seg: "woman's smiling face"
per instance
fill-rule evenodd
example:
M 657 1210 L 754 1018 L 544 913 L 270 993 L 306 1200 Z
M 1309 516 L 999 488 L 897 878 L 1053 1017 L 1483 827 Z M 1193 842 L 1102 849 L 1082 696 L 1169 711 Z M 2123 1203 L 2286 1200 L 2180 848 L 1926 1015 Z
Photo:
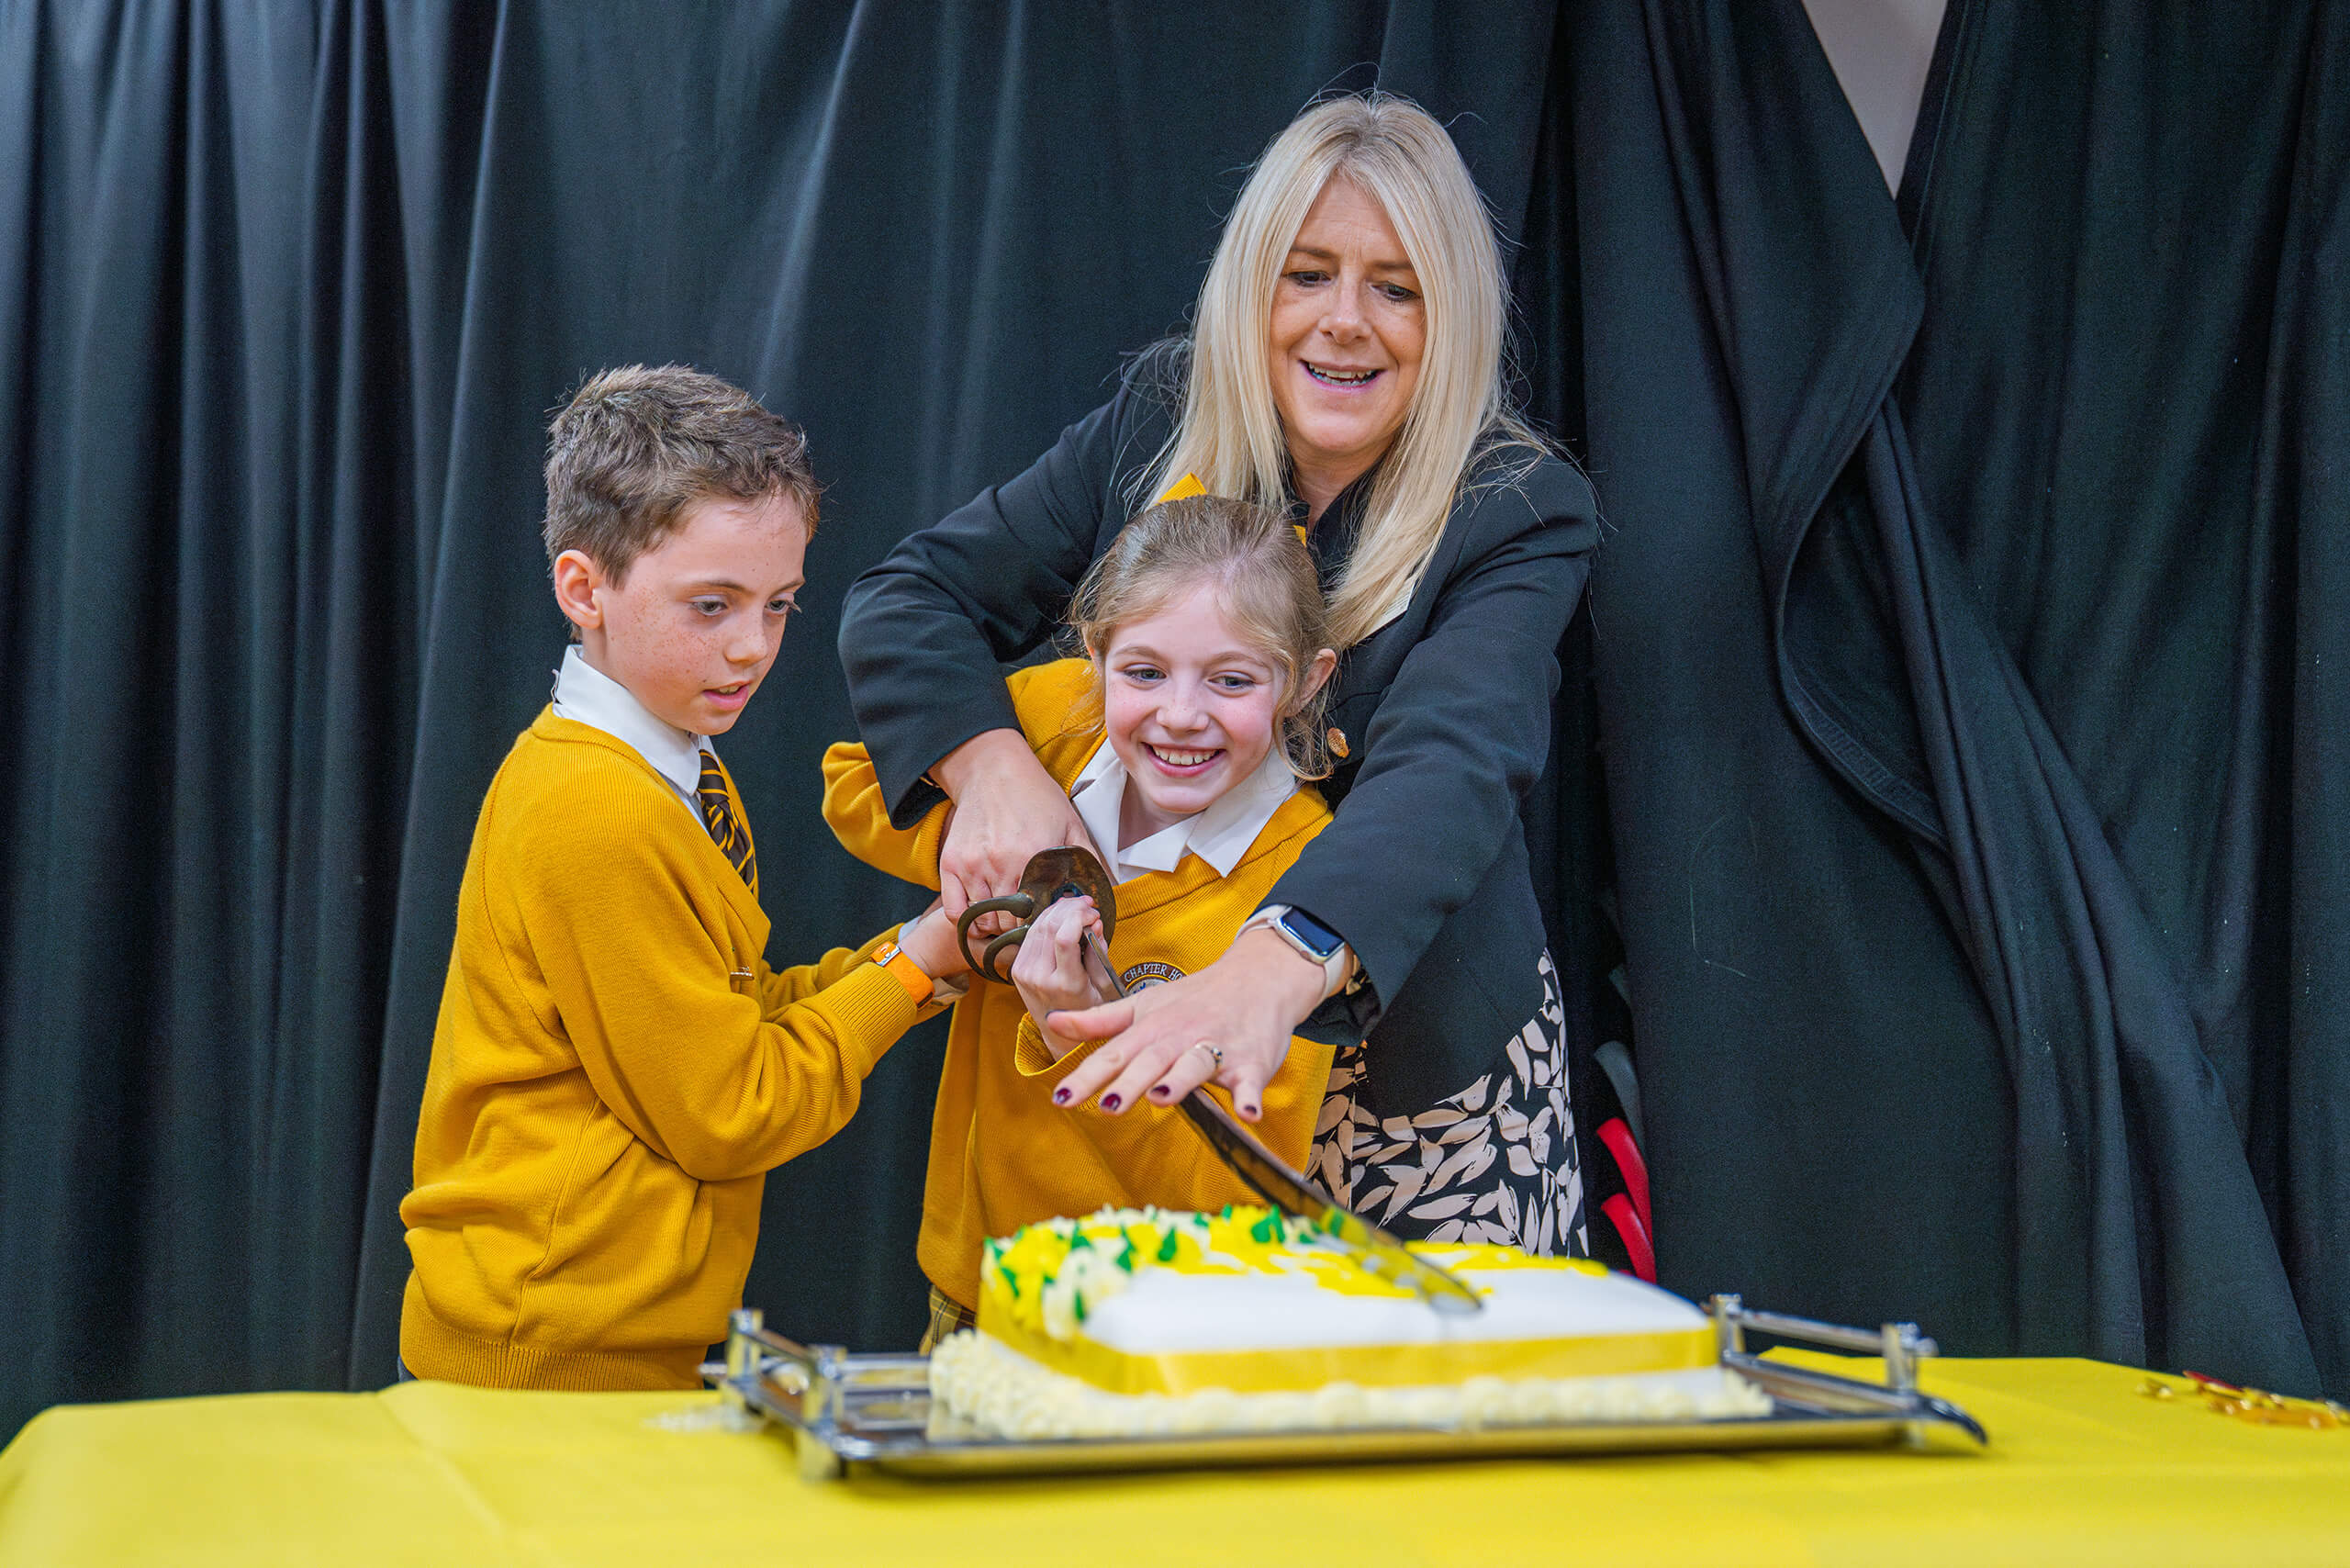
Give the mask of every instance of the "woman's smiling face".
M 1315 510 L 1379 460 L 1402 427 L 1416 389 L 1426 342 L 1426 312 L 1418 278 L 1384 208 L 1371 194 L 1342 175 L 1332 179 L 1316 197 L 1291 245 L 1274 291 L 1269 330 L 1269 365 L 1274 398 L 1302 495 Z
M 1257 769 L 1271 750 L 1279 719 L 1281 680 L 1274 662 L 1249 645 L 1229 622 L 1214 583 L 1202 580 L 1154 615 L 1115 628 L 1101 661 L 1105 734 L 1130 780 L 1121 812 L 1121 849 L 1211 805 Z

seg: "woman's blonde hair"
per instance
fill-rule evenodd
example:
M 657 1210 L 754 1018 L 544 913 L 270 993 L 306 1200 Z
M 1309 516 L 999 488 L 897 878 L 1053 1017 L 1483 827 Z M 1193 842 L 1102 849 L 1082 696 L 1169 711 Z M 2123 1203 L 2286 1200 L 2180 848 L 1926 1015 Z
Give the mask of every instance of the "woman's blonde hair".
M 1481 459 L 1519 448 L 1518 475 L 1550 449 L 1515 413 L 1505 390 L 1506 287 L 1499 241 L 1486 206 L 1443 127 L 1410 99 L 1378 92 L 1332 96 L 1312 106 L 1270 142 L 1237 200 L 1201 290 L 1190 337 L 1179 422 L 1141 493 L 1158 495 L 1188 473 L 1213 492 L 1274 505 L 1286 497 L 1289 459 L 1268 372 L 1267 334 L 1281 266 L 1312 204 L 1332 178 L 1348 178 L 1377 200 L 1391 219 L 1417 275 L 1425 304 L 1426 342 L 1416 396 L 1373 482 L 1358 543 L 1329 603 L 1337 648 L 1351 646 L 1382 623 L 1388 606 L 1412 592 L 1433 554 L 1463 479 Z
M 1253 650 L 1274 666 L 1281 682 L 1279 708 L 1281 753 L 1294 775 L 1310 782 L 1330 772 L 1323 725 L 1328 682 L 1305 691 L 1318 655 L 1332 646 L 1325 602 L 1310 553 L 1281 515 L 1261 507 L 1217 496 L 1195 496 L 1153 505 L 1128 522 L 1079 585 L 1068 617 L 1095 670 L 1086 714 L 1091 728 L 1103 722 L 1102 664 L 1120 627 L 1153 617 L 1203 583 L 1214 586 L 1223 613 Z

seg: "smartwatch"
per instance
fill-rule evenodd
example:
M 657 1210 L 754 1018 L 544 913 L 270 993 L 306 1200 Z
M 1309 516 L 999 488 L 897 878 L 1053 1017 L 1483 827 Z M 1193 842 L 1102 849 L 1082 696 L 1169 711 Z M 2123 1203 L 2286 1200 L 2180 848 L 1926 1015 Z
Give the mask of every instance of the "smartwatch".
M 1355 966 L 1342 935 L 1306 912 L 1290 906 L 1275 904 L 1264 907 L 1243 924 L 1242 932 L 1259 927 L 1270 928 L 1300 954 L 1324 968 L 1326 998 L 1349 987 Z

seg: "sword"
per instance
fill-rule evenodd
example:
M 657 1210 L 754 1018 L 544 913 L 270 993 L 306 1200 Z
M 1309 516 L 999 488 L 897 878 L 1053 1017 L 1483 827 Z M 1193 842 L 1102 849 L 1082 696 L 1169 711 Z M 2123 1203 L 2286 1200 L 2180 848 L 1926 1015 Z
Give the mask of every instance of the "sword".
M 1399 1238 L 1341 1204 L 1303 1174 L 1292 1169 L 1227 1113 L 1202 1086 L 1190 1092 L 1179 1103 L 1187 1120 L 1231 1171 L 1267 1204 L 1312 1222 L 1333 1242 L 1354 1254 L 1361 1267 L 1414 1291 L 1434 1310 L 1449 1316 L 1482 1312 L 1483 1299 L 1456 1275 L 1410 1251 Z M 1094 955 L 1088 935 L 1080 935 L 1080 958 L 1097 957 L 1111 987 L 1120 998 L 1130 994 L 1103 954 Z

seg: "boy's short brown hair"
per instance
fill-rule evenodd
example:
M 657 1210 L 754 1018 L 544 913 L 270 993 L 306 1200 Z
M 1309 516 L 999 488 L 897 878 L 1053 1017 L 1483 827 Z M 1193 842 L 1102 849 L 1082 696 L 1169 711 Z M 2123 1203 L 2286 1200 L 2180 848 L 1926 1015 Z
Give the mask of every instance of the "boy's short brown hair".
M 604 370 L 583 384 L 551 422 L 544 474 L 548 506 L 542 532 L 549 562 L 572 548 L 588 554 L 617 583 L 639 554 L 660 544 L 691 500 L 710 494 L 750 502 L 781 495 L 797 502 L 811 534 L 818 520 L 818 492 L 800 431 L 722 378 L 674 364 L 650 369 L 641 364 Z

